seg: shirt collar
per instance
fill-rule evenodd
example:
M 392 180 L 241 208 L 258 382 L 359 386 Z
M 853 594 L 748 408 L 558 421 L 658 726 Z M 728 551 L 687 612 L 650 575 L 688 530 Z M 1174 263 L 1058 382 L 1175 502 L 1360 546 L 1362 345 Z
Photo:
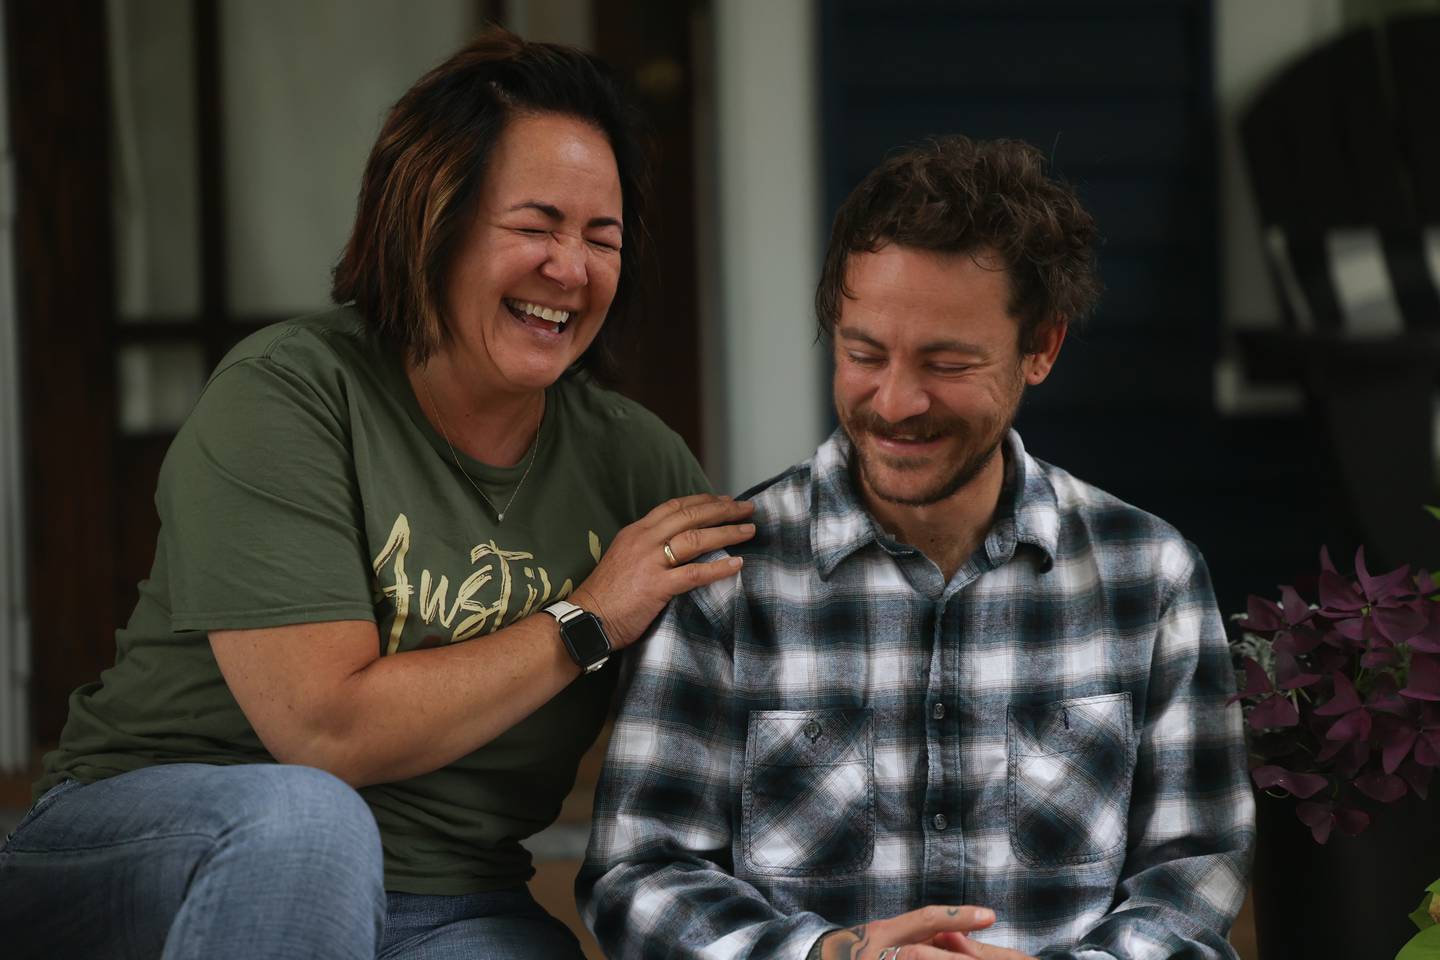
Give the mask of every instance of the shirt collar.
M 827 580 L 836 567 L 846 558 L 868 544 L 877 542 L 882 532 L 861 501 L 850 471 L 851 441 L 840 427 L 818 449 L 812 461 L 811 536 L 812 552 L 821 577 Z M 1034 547 L 1042 554 L 1042 570 L 1048 571 L 1053 565 L 1058 542 L 1059 522 L 1058 500 L 1053 485 L 1037 461 L 1026 452 L 1018 432 L 1010 430 L 1003 441 L 1007 469 L 995 520 L 983 544 L 992 565 L 997 567 L 1013 558 L 1019 543 Z

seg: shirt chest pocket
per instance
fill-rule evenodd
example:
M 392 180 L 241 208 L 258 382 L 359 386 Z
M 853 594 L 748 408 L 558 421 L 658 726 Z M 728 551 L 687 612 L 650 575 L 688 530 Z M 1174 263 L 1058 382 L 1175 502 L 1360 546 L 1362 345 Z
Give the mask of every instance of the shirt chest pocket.
M 863 869 L 872 861 L 874 845 L 874 785 L 872 717 L 867 708 L 808 711 L 752 711 L 749 716 L 743 783 L 741 840 L 744 863 L 756 874 L 774 876 L 836 875 Z
M 1011 847 L 1018 858 L 1030 866 L 1050 866 L 1097 862 L 1123 853 L 1126 844 L 1133 763 L 1131 697 L 1126 693 L 1061 701 L 1037 706 L 1010 705 L 1007 712 L 1008 814 Z

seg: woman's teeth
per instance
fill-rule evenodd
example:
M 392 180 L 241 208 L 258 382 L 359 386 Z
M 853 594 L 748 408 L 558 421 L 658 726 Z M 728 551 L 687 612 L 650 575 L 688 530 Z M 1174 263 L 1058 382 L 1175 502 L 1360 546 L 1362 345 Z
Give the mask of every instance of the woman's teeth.
M 506 299 L 504 304 L 519 318 L 532 317 L 552 325 L 552 332 L 559 334 L 571 316 L 568 311 L 551 308 L 530 302 Z

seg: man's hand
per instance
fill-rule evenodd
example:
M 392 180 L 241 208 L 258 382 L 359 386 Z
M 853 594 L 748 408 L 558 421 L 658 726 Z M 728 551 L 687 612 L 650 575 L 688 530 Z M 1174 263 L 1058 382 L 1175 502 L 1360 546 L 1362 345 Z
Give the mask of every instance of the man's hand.
M 935 937 L 934 942 L 936 946 L 962 956 L 976 958 L 980 960 L 1036 960 L 1031 956 L 1012 949 L 986 944 L 968 937 L 961 933 L 941 933 Z
M 821 960 L 953 960 L 957 956 L 981 956 L 998 960 L 1010 960 L 1022 956 L 1009 951 L 1004 954 L 967 953 L 946 943 L 960 943 L 967 949 L 992 949 L 968 939 L 964 934 L 990 926 L 995 918 L 993 911 L 981 907 L 932 905 L 889 919 L 874 921 L 845 930 L 836 931 L 821 939 Z

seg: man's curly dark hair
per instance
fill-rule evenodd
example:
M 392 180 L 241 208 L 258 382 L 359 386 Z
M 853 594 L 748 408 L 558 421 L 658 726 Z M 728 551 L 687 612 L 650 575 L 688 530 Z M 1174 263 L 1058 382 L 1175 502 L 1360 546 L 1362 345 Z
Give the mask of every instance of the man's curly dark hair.
M 973 141 L 965 136 L 951 135 L 926 141 L 890 157 L 863 179 L 842 205 L 835 218 L 816 299 L 817 318 L 823 335 L 832 335 L 843 297 L 854 297 L 844 284 L 848 260 L 854 252 L 874 252 L 889 244 L 946 253 L 997 254 L 1006 269 L 1010 287 L 1009 311 L 1019 322 L 1022 354 L 1039 350 L 1039 334 L 1049 321 L 1081 321 L 1093 308 L 1101 289 L 1094 267 L 1095 224 L 1068 185 L 1047 175 L 1043 153 L 1027 143 L 1013 140 Z

